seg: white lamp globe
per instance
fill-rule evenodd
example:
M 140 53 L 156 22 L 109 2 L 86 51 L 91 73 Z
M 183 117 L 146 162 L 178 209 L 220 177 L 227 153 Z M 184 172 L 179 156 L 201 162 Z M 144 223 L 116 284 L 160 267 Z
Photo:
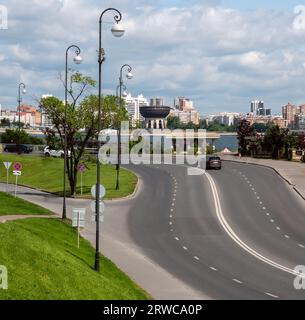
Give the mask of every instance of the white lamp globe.
M 126 91 L 124 90 L 122 95 L 124 96 L 122 97 L 127 97 L 127 95 L 128 95 Z
M 119 37 L 123 36 L 125 31 L 123 25 L 120 23 L 114 23 L 111 29 L 112 34 L 116 37 Z
M 126 75 L 127 80 L 128 79 L 132 79 L 133 78 L 133 74 L 130 72 L 129 71 Z
M 26 94 L 26 92 L 27 92 L 25 88 L 24 88 L 22 92 L 24 93 L 22 94 Z
M 81 64 L 83 59 L 82 58 L 79 54 L 75 56 L 74 59 L 74 63 L 79 65 L 80 64 Z

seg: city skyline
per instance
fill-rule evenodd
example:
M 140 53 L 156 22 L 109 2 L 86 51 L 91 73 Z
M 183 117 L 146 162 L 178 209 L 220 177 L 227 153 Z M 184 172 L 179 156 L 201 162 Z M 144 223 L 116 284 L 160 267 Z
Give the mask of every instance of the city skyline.
M 138 0 L 112 1 L 106 0 L 102 7 L 110 5 L 119 7 L 123 14 L 123 22 L 126 28 L 126 35 L 119 41 L 115 40 L 106 29 L 111 26 L 111 16 L 106 19 L 103 39 L 108 42 L 105 47 L 107 62 L 103 71 L 103 80 L 106 88 L 104 94 L 114 94 L 118 79 L 119 67 L 123 61 L 133 66 L 134 79 L 128 83 L 128 91 L 135 95 L 142 93 L 146 97 L 163 96 L 168 105 L 175 96 L 185 96 L 191 99 L 201 115 L 205 115 L 222 112 L 246 112 L 250 101 L 258 99 L 263 100 L 276 114 L 280 114 L 282 106 L 289 102 L 300 105 L 305 102 L 305 94 L 302 86 L 305 81 L 304 54 L 305 47 L 302 43 L 305 31 L 295 23 L 300 14 L 294 12 L 297 1 L 291 1 L 289 5 L 281 1 L 257 1 L 253 4 L 236 1 L 174 1 L 144 1 Z M 0 81 L 1 85 L 0 96 L 3 108 L 12 108 L 16 107 L 17 85 L 21 80 L 27 84 L 28 93 L 23 98 L 25 103 L 32 104 L 43 94 L 50 93 L 61 98 L 64 91 L 58 75 L 64 68 L 64 51 L 67 43 L 76 43 L 81 47 L 84 63 L 77 69 L 97 80 L 97 67 L 96 18 L 101 7 L 98 1 L 47 0 L 42 3 L 31 1 L 19 4 L 17 0 L 3 1 L 8 8 L 8 30 L 0 30 L 2 38 L 0 60 L 1 68 Z M 27 17 L 22 16 L 22 12 L 27 12 Z

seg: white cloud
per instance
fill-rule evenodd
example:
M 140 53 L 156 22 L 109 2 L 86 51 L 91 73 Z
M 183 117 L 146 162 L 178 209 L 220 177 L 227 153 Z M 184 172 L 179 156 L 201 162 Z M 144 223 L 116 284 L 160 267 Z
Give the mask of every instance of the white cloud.
M 208 113 L 212 110 L 227 110 L 248 111 L 249 101 L 254 98 L 264 99 L 271 107 L 278 108 L 289 100 L 300 102 L 305 101 L 302 84 L 305 79 L 305 46 L 302 45 L 305 32 L 295 28 L 295 15 L 292 7 L 291 12 L 284 12 L 261 9 L 254 11 L 239 11 L 219 6 L 219 2 L 199 1 L 192 5 L 185 2 L 183 6 L 166 6 L 160 1 L 122 0 L 104 1 L 103 6 L 114 6 L 122 10 L 126 34 L 122 39 L 114 39 L 109 32 L 114 15 L 109 11 L 103 20 L 103 44 L 105 48 L 107 59 L 103 69 L 103 86 L 107 92 L 112 92 L 117 83 L 119 69 L 122 64 L 129 63 L 133 66 L 135 78 L 126 84 L 130 92 L 143 92 L 147 97 L 161 95 L 166 97 L 169 104 L 175 95 L 186 95 L 195 100 L 202 113 Z M 0 59 L 1 72 L 0 76 L 2 104 L 15 107 L 15 93 L 18 82 L 23 77 L 28 83 L 29 97 L 46 92 L 62 95 L 62 88 L 57 74 L 64 69 L 64 50 L 72 43 L 81 46 L 84 62 L 79 69 L 97 79 L 98 18 L 104 8 L 98 0 L 48 0 L 44 1 L 32 0 L 24 1 L 6 0 L 9 10 L 9 30 L 1 30 Z

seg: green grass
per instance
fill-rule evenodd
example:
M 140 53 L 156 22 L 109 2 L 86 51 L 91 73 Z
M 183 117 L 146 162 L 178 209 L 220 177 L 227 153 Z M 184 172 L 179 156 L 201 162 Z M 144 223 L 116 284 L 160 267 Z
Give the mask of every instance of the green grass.
M 13 162 L 19 162 L 23 165 L 22 174 L 18 179 L 18 183 L 27 186 L 62 195 L 63 189 L 63 159 L 55 158 L 46 158 L 37 156 L 19 155 L 14 154 L 0 153 L 0 182 L 6 182 L 6 170 L 2 162 L 4 161 Z M 120 175 L 120 190 L 115 190 L 116 178 L 116 171 L 114 166 L 110 165 L 102 165 L 101 182 L 106 188 L 106 194 L 105 199 L 109 199 L 123 197 L 129 195 L 134 191 L 137 181 L 136 175 L 129 171 L 121 168 Z M 96 183 L 96 165 L 91 163 L 87 163 L 89 169 L 83 174 L 83 196 L 90 196 L 91 187 Z M 15 176 L 12 175 L 12 167 L 10 168 L 9 183 L 15 183 Z M 78 176 L 78 183 L 77 194 L 80 195 L 80 173 Z M 69 193 L 69 183 L 67 189 Z
M 28 202 L 24 200 L 5 193 L 0 192 L 0 216 L 7 215 L 44 215 L 51 214 L 51 212 L 50 211 L 39 206 Z
M 80 299 L 85 300 L 89 299 L 100 300 L 112 299 L 135 300 L 151 298 L 133 282 L 110 261 L 102 256 L 100 273 L 95 272 L 92 267 L 94 260 L 94 250 L 87 240 L 81 238 L 79 250 L 77 246 L 77 233 L 72 227 L 62 221 L 51 219 L 32 218 L 30 219 L 8 222 L 0 225 L 0 265 L 6 266 L 8 271 L 8 290 L 0 290 L 0 300 L 18 299 L 31 300 L 36 299 L 43 300 Z

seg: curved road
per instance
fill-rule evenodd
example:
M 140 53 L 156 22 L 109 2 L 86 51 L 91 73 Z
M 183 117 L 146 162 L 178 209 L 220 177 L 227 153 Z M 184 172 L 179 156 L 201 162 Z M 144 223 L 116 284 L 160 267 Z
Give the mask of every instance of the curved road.
M 107 202 L 104 222 L 101 229 L 101 246 L 104 252 L 127 273 L 157 298 L 166 299 L 208 298 L 217 299 L 305 299 L 305 291 L 293 289 L 294 275 L 281 269 L 294 269 L 295 265 L 305 264 L 305 203 L 289 185 L 271 169 L 253 165 L 225 162 L 221 171 L 208 171 L 208 175 L 188 176 L 186 167 L 171 165 L 149 166 L 131 166 L 130 168 L 140 175 L 141 187 L 135 198 Z M 62 199 L 53 195 L 20 186 L 18 196 L 44 206 L 57 213 L 61 212 Z M 211 188 L 211 178 L 215 183 L 223 215 L 230 227 L 242 242 L 252 250 L 280 267 L 275 267 L 250 254 L 227 233 L 219 219 L 219 207 L 215 207 L 215 193 Z M 70 215 L 72 207 L 86 207 L 90 211 L 90 200 L 68 199 L 68 210 Z M 94 244 L 95 223 L 88 221 L 82 234 Z M 5 189 L 5 185 L 0 185 L 0 189 Z
M 215 211 L 215 205 L 209 181 L 205 175 L 188 176 L 185 167 L 160 165 L 161 166 L 140 166 L 132 167 L 144 180 L 144 188 L 139 198 L 133 204 L 128 217 L 130 235 L 143 252 L 162 267 L 192 287 L 214 299 L 305 299 L 305 290 L 294 290 L 293 281 L 295 276 L 265 263 L 247 252 L 230 238 L 221 225 Z M 261 255 L 285 267 L 292 269 L 297 265 L 305 263 L 305 218 L 304 202 L 273 170 L 257 166 L 225 162 L 221 171 L 209 171 L 217 187 L 223 213 L 230 226 L 242 241 Z

